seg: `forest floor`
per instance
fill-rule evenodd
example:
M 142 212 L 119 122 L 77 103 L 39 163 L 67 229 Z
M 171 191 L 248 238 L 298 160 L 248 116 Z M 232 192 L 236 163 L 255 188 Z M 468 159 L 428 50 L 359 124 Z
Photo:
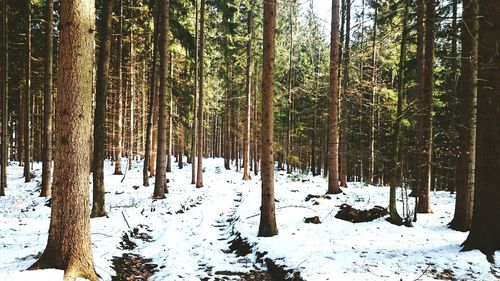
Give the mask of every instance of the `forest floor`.
M 460 252 L 460 245 L 468 234 L 451 230 L 446 226 L 453 216 L 454 195 L 447 192 L 433 192 L 431 198 L 433 214 L 420 214 L 413 227 L 395 226 L 381 218 L 370 222 L 354 224 L 334 217 L 344 203 L 360 209 L 368 209 L 377 205 L 386 207 L 388 200 L 388 188 L 351 183 L 344 193 L 326 198 L 315 198 L 306 201 L 307 195 L 323 195 L 327 186 L 325 178 L 299 174 L 288 175 L 278 170 L 275 177 L 276 211 L 279 235 L 269 238 L 258 238 L 260 195 L 260 179 L 256 176 L 244 183 L 241 172 L 224 170 L 222 159 L 205 159 L 204 164 L 204 187 L 198 190 L 190 184 L 191 166 L 187 165 L 181 171 L 173 162 L 173 172 L 169 174 L 169 192 L 164 200 L 152 200 L 154 178 L 150 179 L 151 186 L 142 187 L 142 162 L 135 161 L 122 182 L 123 176 L 113 175 L 113 168 L 108 160 L 105 165 L 106 201 L 108 217 L 91 219 L 91 227 L 95 269 L 103 280 L 125 280 L 135 274 L 144 277 L 129 280 L 283 280 L 278 275 L 285 274 L 288 279 L 304 280 L 500 280 L 500 253 L 497 252 L 495 263 L 491 265 L 479 251 Z M 33 263 L 46 245 L 50 213 L 46 198 L 38 197 L 42 164 L 34 163 L 34 177 L 31 183 L 24 183 L 22 168 L 12 162 L 8 169 L 8 181 L 7 196 L 0 198 L 0 280 L 62 280 L 62 270 L 22 271 Z M 319 216 L 320 224 L 304 223 L 305 217 Z M 410 210 L 414 199 L 409 198 Z M 123 169 L 127 168 L 125 159 Z

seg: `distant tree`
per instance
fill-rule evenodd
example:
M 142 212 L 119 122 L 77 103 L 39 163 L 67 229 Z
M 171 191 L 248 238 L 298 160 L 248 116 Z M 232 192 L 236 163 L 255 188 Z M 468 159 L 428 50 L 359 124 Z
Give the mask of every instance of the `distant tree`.
M 123 175 L 121 164 L 122 156 L 123 148 L 122 150 L 123 140 L 122 134 L 123 126 L 123 97 L 124 93 L 122 85 L 123 74 L 122 67 L 123 48 L 122 44 L 123 38 L 123 5 L 122 0 L 118 0 L 118 26 L 116 60 L 116 84 L 115 105 L 116 131 L 114 132 L 115 138 L 114 148 L 115 150 L 115 168 L 114 175 Z
M 251 127 L 250 129 L 251 115 L 251 94 L 252 64 L 252 43 L 253 23 L 252 0 L 247 0 L 246 4 L 248 9 L 247 30 L 247 40 L 246 53 L 247 57 L 246 66 L 246 71 L 245 90 L 246 94 L 245 103 L 245 122 L 243 146 L 243 180 L 247 180 L 251 179 L 250 172 L 250 135 Z
M 478 77 L 477 100 L 478 105 L 477 116 L 477 144 L 473 217 L 470 233 L 463 245 L 463 250 L 479 249 L 488 256 L 489 261 L 493 263 L 493 254 L 500 249 L 500 209 L 497 204 L 500 200 L 500 98 L 500 54 L 498 50 L 500 39 L 499 35 L 500 27 L 500 6 L 496 0 L 482 0 L 479 5 Z
M 201 0 L 200 11 L 200 18 L 199 25 L 200 25 L 198 53 L 199 63 L 199 72 L 198 77 L 199 81 L 198 86 L 199 88 L 197 120 L 197 154 L 197 164 L 196 187 L 200 189 L 203 185 L 203 168 L 202 164 L 203 152 L 203 123 L 204 87 L 204 54 L 205 32 L 205 0 Z
M 269 0 L 264 2 L 263 53 L 262 88 L 262 140 L 261 151 L 262 179 L 261 212 L 258 236 L 265 237 L 273 236 L 278 234 L 275 215 L 274 178 L 274 161 L 273 142 L 274 104 L 273 100 L 275 65 L 274 67 L 275 57 L 275 39 L 276 17 L 276 0 Z
M 335 194 L 343 192 L 339 189 L 338 166 L 338 109 L 339 87 L 339 48 L 340 44 L 339 37 L 339 0 L 332 0 L 332 11 L 331 32 L 330 55 L 330 59 L 329 70 L 330 74 L 329 87 L 329 111 L 328 115 L 329 125 L 328 136 L 329 134 L 328 143 L 328 189 L 327 194 Z
M 88 186 L 90 146 L 88 145 L 91 127 L 93 63 L 94 59 L 95 5 L 93 0 L 68 0 L 61 2 L 61 20 L 58 81 L 58 91 L 56 105 L 56 130 L 54 178 L 50 225 L 47 245 L 39 260 L 29 268 L 32 269 L 57 268 L 64 270 L 65 280 L 72 280 L 81 277 L 94 281 L 98 280 L 93 264 L 90 227 L 89 190 Z
M 24 107 L 24 164 L 24 174 L 25 182 L 30 182 L 31 180 L 30 170 L 31 160 L 31 103 L 31 36 L 31 0 L 26 0 L 27 14 L 27 18 L 25 34 L 25 51 L 26 53 L 25 80 Z
M 4 196 L 5 192 L 4 190 L 7 185 L 7 174 L 8 152 L 8 130 L 6 129 L 8 126 L 8 62 L 7 64 L 8 56 L 8 35 L 7 0 L 2 0 L 2 15 L 1 42 L 0 60 L 1 62 L 1 75 L 0 79 L 1 87 L 1 126 L 2 126 L 1 133 L 1 152 L 0 150 L 1 157 L 0 190 L 0 196 Z
M 106 104 L 108 89 L 111 43 L 113 4 L 113 0 L 104 0 L 102 9 L 100 35 L 100 46 L 98 56 L 96 78 L 96 92 L 95 103 L 93 140 L 94 140 L 93 163 L 93 194 L 92 217 L 100 217 L 106 215 L 105 206 L 104 168 L 105 150 L 105 140 L 106 132 L 105 127 L 106 115 Z
M 167 79 L 168 71 L 168 50 L 169 42 L 168 38 L 169 24 L 169 0 L 159 0 L 159 14 L 160 19 L 159 50 L 160 59 L 159 74 L 160 83 L 159 94 L 159 104 L 158 127 L 157 157 L 156 172 L 155 185 L 153 197 L 160 199 L 165 197 L 165 192 L 168 192 L 167 187 L 166 171 L 167 165 L 167 135 L 168 131 L 167 106 L 167 101 L 168 83 Z

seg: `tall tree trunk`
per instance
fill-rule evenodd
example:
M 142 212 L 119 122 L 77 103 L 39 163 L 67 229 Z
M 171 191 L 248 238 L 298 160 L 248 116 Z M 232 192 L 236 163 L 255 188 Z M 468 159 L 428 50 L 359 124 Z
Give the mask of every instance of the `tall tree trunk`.
M 374 183 L 375 157 L 375 108 L 377 107 L 376 100 L 377 91 L 376 90 L 377 59 L 377 44 L 376 46 L 377 34 L 378 8 L 379 7 L 375 6 L 374 11 L 373 28 L 372 51 L 372 70 L 371 77 L 372 89 L 370 105 L 370 134 L 369 157 L 368 178 L 368 182 L 372 184 Z M 405 1 L 405 12 L 404 16 L 407 15 L 406 11 L 408 6 Z M 403 30 L 406 25 L 406 20 L 403 23 Z M 402 38 L 402 42 L 407 39 L 406 38 Z
M 160 5 L 159 9 L 160 15 L 159 25 L 160 23 L 159 53 L 160 57 L 159 76 L 160 81 L 159 94 L 159 104 L 158 127 L 157 158 L 155 184 L 153 198 L 161 199 L 165 197 L 165 193 L 168 193 L 166 173 L 167 157 L 167 139 L 168 127 L 167 113 L 168 71 L 168 49 L 169 43 L 168 39 L 169 23 L 169 0 L 159 0 Z
M 25 182 L 30 182 L 31 180 L 30 170 L 31 158 L 31 118 L 31 78 L 30 80 L 31 72 L 31 0 L 26 0 L 27 10 L 27 19 L 25 35 L 26 66 L 25 73 L 25 84 L 24 115 L 24 174 Z
M 94 138 L 93 165 L 93 201 L 91 217 L 101 217 L 106 215 L 105 206 L 104 168 L 105 153 L 105 142 L 106 130 L 105 126 L 107 105 L 106 107 L 108 88 L 110 59 L 112 26 L 113 0 L 104 0 L 103 2 L 100 40 L 99 41 L 100 45 L 98 57 L 96 77 L 96 92 L 94 118 L 94 130 L 93 134 Z
M 46 5 L 45 10 L 47 19 L 46 20 L 45 45 L 44 76 L 44 125 L 42 159 L 43 159 L 42 170 L 42 184 L 40 196 L 45 197 L 51 195 L 51 179 L 52 157 L 52 111 L 53 71 L 53 20 L 54 4 L 53 0 L 46 0 Z
M 460 123 L 460 153 L 456 169 L 456 198 L 454 219 L 450 222 L 450 228 L 461 231 L 467 231 L 471 229 L 473 214 L 474 184 L 476 149 L 476 131 L 477 97 L 477 70 L 478 48 L 478 4 L 477 0 L 467 0 L 463 2 L 462 23 L 462 30 L 467 32 L 461 32 L 462 41 L 461 68 L 461 93 L 458 99 L 458 111 Z
M 122 175 L 121 159 L 122 157 L 122 146 L 123 142 L 122 138 L 123 122 L 123 113 L 122 102 L 123 98 L 122 79 L 123 75 L 122 66 L 122 52 L 123 48 L 122 44 L 123 22 L 123 5 L 122 0 L 119 0 L 118 27 L 117 49 L 116 58 L 116 76 L 117 74 L 116 89 L 115 112 L 117 120 L 116 128 L 115 145 L 116 156 L 115 161 L 115 168 L 114 175 Z
M 347 0 L 345 8 L 346 17 L 345 28 L 344 56 L 343 61 L 343 84 L 342 91 L 341 108 L 340 113 L 341 117 L 340 124 L 341 122 L 339 139 L 340 147 L 340 187 L 347 187 L 347 121 L 348 117 L 347 114 L 347 110 L 348 104 L 347 99 L 349 84 L 349 75 L 350 53 L 350 30 L 351 8 L 352 3 Z
M 478 249 L 487 255 L 489 262 L 494 263 L 493 254 L 500 249 L 500 209 L 498 205 L 500 198 L 500 157 L 500 72 L 500 53 L 498 52 L 500 23 L 500 6 L 496 0 L 481 0 L 479 7 L 478 75 L 477 102 L 478 106 L 477 113 L 477 135 L 474 203 L 472 225 L 469 235 L 463 245 L 465 250 Z M 475 20 L 474 13 L 471 11 L 470 19 Z M 474 6 L 475 1 L 467 1 L 463 4 L 469 3 Z M 468 7 L 472 10 L 476 7 Z
M 131 171 L 132 167 L 134 154 L 134 138 L 135 140 L 134 131 L 134 99 L 136 87 L 135 74 L 135 67 L 134 38 L 133 29 L 134 25 L 132 24 L 130 27 L 130 32 L 129 36 L 130 44 L 129 63 L 130 67 L 130 73 L 129 80 L 130 78 L 130 83 L 129 100 L 130 98 L 129 107 L 130 114 L 129 119 L 129 136 L 128 157 L 128 162 L 127 169 Z M 133 1 L 131 5 L 134 5 Z
M 171 161 L 173 144 L 172 140 L 173 130 L 173 95 L 172 90 L 171 83 L 173 76 L 173 65 L 172 54 L 170 51 L 168 61 L 170 68 L 169 74 L 167 80 L 169 85 L 167 88 L 169 89 L 168 93 L 169 95 L 168 100 L 169 98 L 168 109 L 168 119 L 167 152 L 167 166 L 166 170 L 167 172 L 171 172 L 172 170 L 172 166 Z
M 148 100 L 148 110 L 146 130 L 145 145 L 145 153 L 143 168 L 143 186 L 149 186 L 149 175 L 148 171 L 153 171 L 155 170 L 150 168 L 151 157 L 154 150 L 152 143 L 154 138 L 152 135 L 153 127 L 153 120 L 155 108 L 156 92 L 156 64 L 158 40 L 159 29 L 158 26 L 158 13 L 154 12 L 154 24 L 153 37 L 152 39 L 153 43 L 152 66 L 150 84 L 150 90 Z M 158 0 L 155 0 L 155 7 L 158 7 Z
M 329 84 L 329 96 L 330 98 L 329 103 L 328 126 L 329 126 L 328 133 L 328 183 L 328 187 L 327 194 L 337 194 L 342 192 L 339 187 L 338 168 L 338 110 L 339 88 L 339 48 L 340 44 L 339 39 L 339 0 L 332 0 L 332 10 L 331 31 L 330 52 L 329 75 L 330 73 Z
M 198 58 L 199 39 L 198 36 L 198 0 L 195 0 L 195 54 L 194 65 L 195 63 L 194 72 L 194 88 L 193 97 L 194 95 L 193 102 L 193 127 L 191 139 L 191 159 L 192 164 L 191 171 L 191 184 L 196 184 L 196 145 L 197 117 L 196 119 L 197 111 L 197 104 L 198 82 L 198 65 L 199 67 Z
M 251 97 L 252 59 L 252 46 L 253 12 L 252 14 L 253 5 L 252 0 L 247 0 L 248 17 L 247 24 L 247 35 L 248 37 L 246 49 L 247 58 L 246 71 L 246 88 L 245 111 L 245 124 L 243 144 L 243 180 L 247 180 L 251 179 L 250 172 L 250 143 L 251 103 Z
M 435 0 L 426 0 L 425 34 L 424 85 L 424 90 L 422 98 L 422 117 L 421 121 L 422 125 L 422 137 L 421 141 L 422 147 L 420 161 L 421 159 L 419 174 L 419 196 L 417 212 L 422 213 L 432 213 L 430 202 L 431 176 L 432 142 L 432 108 L 433 74 L 435 29 L 434 25 L 435 21 L 435 11 L 436 5 Z
M 203 149 L 202 145 L 204 136 L 202 135 L 203 125 L 203 109 L 204 101 L 203 103 L 204 93 L 204 43 L 205 23 L 204 25 L 205 17 L 205 0 L 201 0 L 200 15 L 200 31 L 199 46 L 198 50 L 199 54 L 199 94 L 198 107 L 197 142 L 197 166 L 196 187 L 200 189 L 203 185 L 203 168 L 202 163 L 203 153 Z
M 392 162 L 390 174 L 391 174 L 390 181 L 390 192 L 389 207 L 390 221 L 395 224 L 402 224 L 402 219 L 397 211 L 396 188 L 402 183 L 400 178 L 402 169 L 401 164 L 401 123 L 403 116 L 403 108 L 405 85 L 404 85 L 406 54 L 408 31 L 409 0 L 405 0 L 404 5 L 404 12 L 402 22 L 402 31 L 400 47 L 400 53 L 398 71 L 398 89 L 396 118 L 393 129 L 393 133 Z M 373 129 L 374 124 L 372 124 Z
M 89 181 L 89 159 L 90 153 L 89 138 L 91 131 L 92 92 L 95 20 L 95 5 L 93 0 L 69 0 L 61 2 L 61 24 L 62 28 L 60 32 L 59 72 L 56 118 L 57 128 L 56 132 L 54 178 L 50 225 L 47 245 L 39 260 L 29 268 L 34 269 L 53 268 L 64 269 L 65 280 L 72 280 L 78 277 L 82 277 L 94 281 L 99 280 L 94 269 L 91 242 L 88 179 Z
M 261 209 L 258 237 L 270 237 L 278 234 L 275 214 L 274 179 L 274 162 L 273 139 L 273 123 L 274 119 L 273 109 L 274 83 L 275 41 L 276 15 L 276 0 L 269 0 L 264 2 L 263 48 L 262 96 L 262 150 L 261 154 L 262 160 L 262 180 Z
M 1 45 L 1 70 L 2 70 L 0 79 L 1 87 L 1 124 L 2 128 L 1 135 L 1 162 L 0 185 L 0 196 L 4 196 L 5 192 L 4 190 L 7 186 L 7 177 L 8 153 L 8 89 L 8 27 L 7 4 L 7 0 L 2 0 L 2 23 L 1 36 L 2 40 Z

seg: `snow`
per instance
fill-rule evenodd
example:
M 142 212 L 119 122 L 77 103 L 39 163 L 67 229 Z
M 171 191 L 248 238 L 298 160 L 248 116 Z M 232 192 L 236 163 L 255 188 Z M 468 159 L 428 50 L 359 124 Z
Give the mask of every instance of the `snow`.
M 341 204 L 346 203 L 363 210 L 377 205 L 387 206 L 389 188 L 350 183 L 344 194 L 332 195 L 332 199 L 315 199 L 305 202 L 307 194 L 324 194 L 327 184 L 324 178 L 296 174 L 292 176 L 280 171 L 275 176 L 276 212 L 279 235 L 268 238 L 257 238 L 260 201 L 260 178 L 256 176 L 244 183 L 241 172 L 224 170 L 222 159 L 204 159 L 204 188 L 196 189 L 191 183 L 191 166 L 187 165 L 181 171 L 173 164 L 173 173 L 168 173 L 169 191 L 164 200 L 152 200 L 154 178 L 149 187 L 142 187 L 142 162 L 134 161 L 132 169 L 127 172 L 125 180 L 121 182 L 123 176 L 112 175 L 114 167 L 107 160 L 105 168 L 106 201 L 108 217 L 91 219 L 92 244 L 96 271 L 106 281 L 116 274 L 110 260 L 125 253 L 135 253 L 151 259 L 159 267 L 150 280 L 213 280 L 227 272 L 245 273 L 266 267 L 256 263 L 256 253 L 261 252 L 278 264 L 299 272 L 305 280 L 428 280 L 448 277 L 460 280 L 495 280 L 500 274 L 500 260 L 497 253 L 494 266 L 487 262 L 485 256 L 478 251 L 460 252 L 460 245 L 468 234 L 451 230 L 446 225 L 453 216 L 454 196 L 447 192 L 433 192 L 431 198 L 433 214 L 419 214 L 414 227 L 394 226 L 382 219 L 371 222 L 354 224 L 334 218 Z M 12 162 L 8 169 L 8 186 L 5 197 L 0 197 L 0 280 L 61 280 L 64 272 L 55 269 L 31 271 L 23 271 L 32 264 L 45 247 L 49 223 L 50 208 L 44 205 L 48 199 L 38 197 L 41 163 L 34 163 L 35 178 L 29 183 L 24 183 L 21 167 Z M 234 238 L 237 232 L 253 246 L 253 253 L 242 258 L 228 251 L 228 242 Z M 123 234 L 129 231 L 129 226 L 152 236 L 152 241 L 130 238 L 138 246 L 132 250 L 124 250 L 119 247 Z M 322 224 L 304 224 L 303 217 L 320 216 Z M 229 279 L 240 280 L 238 276 L 224 276 Z M 125 158 L 122 168 L 127 166 Z

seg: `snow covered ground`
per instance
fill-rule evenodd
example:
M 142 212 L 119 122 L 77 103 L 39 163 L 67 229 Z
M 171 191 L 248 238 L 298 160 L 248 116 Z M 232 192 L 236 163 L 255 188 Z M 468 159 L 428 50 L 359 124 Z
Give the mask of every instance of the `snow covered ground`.
M 276 210 L 279 235 L 271 238 L 256 238 L 258 230 L 260 198 L 260 181 L 258 176 L 247 182 L 241 181 L 241 172 L 223 170 L 223 159 L 205 159 L 204 187 L 198 190 L 190 184 L 191 166 L 186 166 L 181 171 L 173 164 L 173 172 L 168 174 L 170 180 L 168 197 L 163 200 L 152 200 L 153 185 L 142 187 L 142 162 L 135 162 L 122 183 L 122 176 L 112 175 L 113 167 L 106 161 L 105 176 L 108 217 L 91 219 L 95 268 L 103 280 L 109 280 L 116 274 L 112 260 L 125 254 L 138 254 L 156 264 L 156 271 L 150 280 L 219 280 L 224 277 L 230 280 L 254 280 L 265 267 L 256 262 L 256 252 L 264 253 L 276 263 L 298 272 L 304 280 L 425 280 L 439 279 L 460 280 L 497 280 L 500 275 L 500 253 L 497 252 L 495 265 L 491 265 L 479 251 L 461 253 L 459 244 L 465 240 L 467 233 L 452 231 L 445 226 L 453 216 L 454 196 L 445 191 L 432 193 L 433 214 L 420 215 L 412 228 L 393 226 L 381 218 L 372 222 L 354 224 L 334 218 L 342 202 L 366 210 L 376 205 L 387 206 L 388 188 L 351 183 L 344 194 L 333 195 L 331 199 L 316 199 L 305 201 L 307 194 L 325 194 L 326 179 L 303 175 L 288 175 L 284 172 L 276 172 Z M 24 183 L 21 167 L 13 163 L 8 170 L 8 183 L 7 196 L 0 198 L 0 280 L 62 280 L 62 270 L 22 271 L 34 262 L 46 243 L 49 222 L 50 208 L 45 205 L 47 198 L 40 198 L 37 185 L 40 180 L 41 164 L 35 163 L 34 170 L 37 177 L 30 183 Z M 241 258 L 230 252 L 228 242 L 233 239 L 237 232 L 253 246 L 253 253 Z M 322 224 L 306 224 L 303 217 L 319 216 Z M 122 245 L 124 233 L 136 245 L 125 249 Z

